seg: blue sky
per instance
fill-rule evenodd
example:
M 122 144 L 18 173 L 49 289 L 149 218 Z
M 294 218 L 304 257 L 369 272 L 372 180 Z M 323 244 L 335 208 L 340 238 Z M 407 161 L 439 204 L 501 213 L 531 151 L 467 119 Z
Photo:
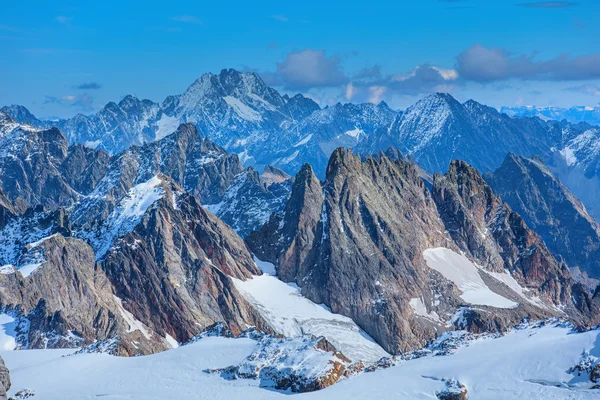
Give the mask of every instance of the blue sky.
M 0 105 L 23 104 L 38 116 L 71 116 L 78 112 L 91 113 L 106 103 L 130 94 L 160 102 L 168 95 L 180 93 L 203 73 L 229 68 L 257 71 L 270 84 L 285 92 L 308 94 L 324 105 L 339 101 L 387 101 L 396 108 L 403 108 L 432 91 L 448 91 L 461 100 L 474 99 L 493 106 L 527 104 L 564 106 L 597 104 L 600 100 L 600 1 L 556 2 L 449 0 L 346 2 L 305 0 L 301 2 L 247 1 L 206 2 L 202 1 L 141 2 L 104 0 L 98 2 L 52 1 L 7 2 L 0 13 L 0 73 L 2 77 Z

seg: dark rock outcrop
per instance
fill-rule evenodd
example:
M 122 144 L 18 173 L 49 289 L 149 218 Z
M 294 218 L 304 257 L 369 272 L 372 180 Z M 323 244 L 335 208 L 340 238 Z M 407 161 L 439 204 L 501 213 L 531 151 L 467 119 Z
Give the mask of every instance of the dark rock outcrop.
M 84 242 L 78 239 L 64 237 L 60 234 L 55 234 L 35 244 L 29 246 L 22 258 L 35 264 L 27 274 L 23 275 L 20 270 L 10 273 L 0 274 L 0 306 L 14 315 L 24 322 L 19 333 L 17 347 L 22 348 L 53 348 L 78 347 L 92 343 L 97 340 L 116 338 L 118 342 L 115 353 L 125 355 L 144 354 L 168 348 L 161 338 L 144 335 L 128 322 L 119 300 L 115 297 L 110 282 L 100 267 L 96 264 L 93 250 Z
M 0 400 L 7 400 L 7 391 L 11 388 L 11 383 L 9 371 L 5 364 L 3 359 L 0 356 Z
M 126 309 L 163 337 L 168 334 L 180 342 L 187 341 L 205 327 L 220 321 L 225 322 L 230 330 L 236 334 L 253 325 L 268 330 L 258 313 L 247 303 L 234 286 L 232 278 L 245 279 L 260 273 L 242 239 L 230 228 L 203 208 L 194 196 L 183 192 L 169 180 L 163 177 L 163 195 L 143 216 L 137 225 L 128 233 L 118 238 L 112 245 L 102 262 L 102 267 L 115 287 L 116 294 L 123 300 Z
M 343 149 L 337 149 L 331 157 L 325 182 L 320 183 L 309 166 L 304 166 L 295 179 L 290 199 L 283 212 L 272 216 L 260 230 L 249 235 L 246 241 L 258 257 L 274 263 L 281 279 L 297 283 L 312 301 L 328 305 L 335 312 L 351 317 L 385 349 L 394 354 L 421 346 L 442 331 L 447 323 L 478 332 L 503 330 L 517 324 L 524 318 L 534 319 L 557 315 L 572 315 L 576 321 L 588 321 L 575 306 L 570 298 L 572 281 L 567 268 L 553 257 L 538 236 L 526 226 L 523 220 L 495 195 L 476 170 L 462 162 L 453 162 L 447 174 L 435 176 L 431 195 L 415 166 L 402 160 L 393 161 L 384 155 L 364 160 Z M 453 254 L 463 253 L 488 288 L 513 302 L 514 306 L 501 308 L 485 306 L 466 307 L 460 290 L 429 265 L 424 256 L 425 249 L 445 248 Z M 516 280 L 512 288 L 507 283 L 511 278 Z
M 579 270 L 591 278 L 600 279 L 600 226 L 588 213 L 585 207 L 549 169 L 540 158 L 526 158 L 510 153 L 501 166 L 495 172 L 483 176 L 498 195 L 516 212 L 520 214 L 531 228 L 542 237 L 553 254 L 563 259 L 570 268 Z
M 108 157 L 104 153 L 77 146 L 70 147 L 66 139 L 58 129 L 38 130 L 23 125 L 13 130 L 0 141 L 0 188 L 11 202 L 17 212 L 23 212 L 27 207 L 41 205 L 50 208 L 71 205 L 76 202 L 80 194 L 87 194 L 106 171 Z

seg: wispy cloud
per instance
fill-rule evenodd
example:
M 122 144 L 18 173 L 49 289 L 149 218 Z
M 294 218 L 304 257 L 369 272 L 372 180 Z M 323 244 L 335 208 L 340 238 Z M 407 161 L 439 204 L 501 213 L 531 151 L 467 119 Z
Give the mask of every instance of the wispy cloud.
M 72 107 L 77 109 L 83 112 L 87 112 L 92 111 L 95 109 L 94 97 L 86 93 L 79 95 L 65 95 L 60 97 L 47 95 L 44 99 L 44 104 L 54 104 L 66 107 Z
M 61 15 L 56 17 L 56 21 L 62 24 L 69 24 L 72 20 L 72 18 L 67 16 L 63 16 Z
M 487 48 L 478 44 L 476 44 L 457 56 L 457 70 L 462 78 L 475 81 L 484 82 L 513 79 L 559 81 L 600 79 L 600 53 L 570 57 L 567 53 L 548 60 L 538 61 L 533 56 L 523 55 L 514 55 L 503 49 L 497 48 Z
M 573 92 L 581 93 L 594 96 L 600 96 L 600 89 L 597 85 L 587 84 L 586 85 L 582 85 L 578 86 L 570 87 L 565 90 Z
M 99 83 L 95 82 L 86 82 L 88 83 L 84 83 L 77 85 L 74 86 L 75 89 L 84 90 L 96 90 L 101 88 L 101 86 Z
M 346 83 L 350 80 L 343 72 L 341 66 L 341 59 L 336 56 L 327 56 L 325 51 L 320 50 L 306 49 L 301 51 L 288 54 L 283 62 L 278 63 L 274 72 L 260 74 L 268 84 L 280 86 L 290 90 L 300 90 L 318 87 L 331 87 L 341 85 Z
M 180 15 L 176 16 L 173 16 L 169 18 L 173 21 L 184 23 L 195 24 L 203 24 L 202 20 L 201 20 L 197 17 L 193 15 Z
M 24 31 L 15 27 L 7 25 L 0 25 L 0 29 L 1 31 L 5 31 L 13 33 L 24 33 Z
M 290 19 L 286 16 L 282 15 L 273 15 L 272 18 L 279 21 L 284 22 L 288 22 L 289 20 Z
M 578 5 L 578 3 L 567 1 L 550 1 L 546 2 L 534 2 L 520 3 L 516 6 L 531 8 L 543 8 L 547 9 L 552 8 L 562 8 L 573 7 Z

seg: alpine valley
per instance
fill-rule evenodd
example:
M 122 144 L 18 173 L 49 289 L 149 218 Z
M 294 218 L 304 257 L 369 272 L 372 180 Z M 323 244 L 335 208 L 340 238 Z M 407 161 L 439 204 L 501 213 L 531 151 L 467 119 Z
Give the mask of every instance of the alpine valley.
M 304 95 L 282 95 L 254 73 L 229 69 L 199 77 L 184 93 L 167 97 L 161 104 L 127 95 L 118 103 L 110 102 L 95 114 L 51 121 L 38 119 L 23 106 L 9 105 L 0 110 L 0 351 L 0 398 L 28 399 L 193 399 L 281 399 L 289 395 L 318 399 L 408 398 L 413 399 L 594 399 L 600 395 L 600 128 L 594 118 L 566 118 L 577 111 L 506 109 L 501 112 L 472 100 L 462 103 L 446 93 L 431 94 L 404 110 L 394 110 L 385 103 L 339 104 L 323 108 Z

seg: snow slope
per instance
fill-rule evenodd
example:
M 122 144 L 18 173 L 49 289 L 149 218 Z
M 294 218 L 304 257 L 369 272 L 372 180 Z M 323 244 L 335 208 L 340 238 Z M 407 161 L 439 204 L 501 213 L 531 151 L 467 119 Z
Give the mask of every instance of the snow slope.
M 460 297 L 465 301 L 471 304 L 491 306 L 498 308 L 513 308 L 518 306 L 518 303 L 512 301 L 492 291 L 484 282 L 479 273 L 479 268 L 466 257 L 446 248 L 426 249 L 423 254 L 429 267 L 439 272 L 447 279 L 451 281 L 460 289 L 462 293 Z
M 311 334 L 317 336 L 324 336 L 340 351 L 347 357 L 354 361 L 368 361 L 373 362 L 389 355 L 378 344 L 356 325 L 352 319 L 333 313 L 324 306 L 315 304 L 301 294 L 298 286 L 283 282 L 273 275 L 275 269 L 271 264 L 264 262 L 256 263 L 263 270 L 263 275 L 244 281 L 234 279 L 235 286 L 245 298 L 258 309 L 261 314 L 276 332 L 288 337 L 293 337 L 305 334 Z
M 101 259 L 110 248 L 115 240 L 131 231 L 139 222 L 148 209 L 157 201 L 163 197 L 164 193 L 164 189 L 160 187 L 163 180 L 157 175 L 147 181 L 136 185 L 129 191 L 128 196 L 124 198 L 107 219 L 100 227 L 90 232 L 81 232 L 80 236 L 89 241 L 96 252 L 96 258 Z
M 402 362 L 397 366 L 353 377 L 321 391 L 295 395 L 303 399 L 435 399 L 435 392 L 443 389 L 445 385 L 442 379 L 455 379 L 467 386 L 469 398 L 481 400 L 515 398 L 532 400 L 541 399 L 598 399 L 599 391 L 587 389 L 589 382 L 566 371 L 579 362 L 582 352 L 587 351 L 593 356 L 600 356 L 600 330 L 576 333 L 565 327 L 546 326 L 512 331 L 503 337 L 479 339 L 447 356 L 429 356 Z M 106 400 L 127 399 L 163 400 L 208 399 L 286 399 L 290 395 L 260 388 L 256 380 L 241 379 L 229 381 L 201 371 L 208 368 L 220 368 L 239 363 L 256 349 L 256 342 L 249 339 L 232 339 L 209 337 L 187 346 L 150 356 L 127 358 L 116 357 L 103 354 L 81 354 L 64 357 L 68 350 L 33 350 L 0 352 L 10 370 L 13 383 L 10 394 L 25 388 L 36 391 L 36 400 L 56 399 L 73 400 L 102 398 Z

